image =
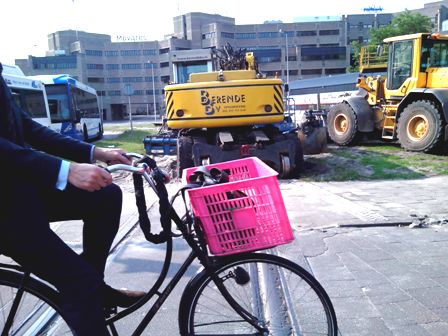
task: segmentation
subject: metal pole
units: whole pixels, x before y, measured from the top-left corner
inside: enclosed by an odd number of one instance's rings
[[[154,122],[156,122],[157,118],[156,100],[155,91],[155,87],[154,70],[154,65],[151,61],[152,77],[152,87],[153,99],[154,117]]]
[[[128,95],[128,99],[129,111],[129,117],[131,132],[133,129],[132,117],[131,102],[130,95]]]
[[[287,32],[285,31],[286,48],[286,79],[287,84],[289,84],[289,64],[288,60],[289,62],[288,55],[288,41]]]

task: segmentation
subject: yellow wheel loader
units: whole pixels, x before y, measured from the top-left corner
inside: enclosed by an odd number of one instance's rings
[[[448,129],[447,125],[448,117],[448,35],[420,33],[389,38],[384,40],[386,49],[382,46],[373,51],[366,47],[361,50],[360,61],[360,76],[357,83],[359,90],[358,94],[347,99],[331,108],[328,114],[327,121],[328,132],[331,139],[339,145],[352,145],[365,134],[379,132],[383,140],[397,140],[405,150],[414,151],[430,152],[438,150],[447,139]],[[372,75],[384,71],[388,75]]]

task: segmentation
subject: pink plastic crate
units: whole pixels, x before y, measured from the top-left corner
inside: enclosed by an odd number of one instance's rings
[[[288,243],[294,239],[276,176],[276,172],[255,156],[237,160],[208,165],[206,167],[210,169],[214,167],[229,171],[229,182],[225,183],[188,190],[190,200],[195,217],[199,218],[211,254],[218,255],[226,255],[269,248],[275,246]],[[185,169],[183,175],[184,181],[188,181],[189,176],[195,171],[196,167]]]

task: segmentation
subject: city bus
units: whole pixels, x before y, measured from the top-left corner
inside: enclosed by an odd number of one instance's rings
[[[8,65],[3,64],[3,70],[2,75],[7,85],[11,90],[13,98],[20,107],[34,119],[34,120],[47,127],[51,126],[51,122],[45,87],[43,83],[38,80],[27,78],[18,66]]]
[[[103,125],[98,98],[96,90],[89,86],[80,82],[69,75],[64,74],[62,75],[47,75],[29,76],[32,78],[42,81],[45,86],[50,113],[51,123],[51,127],[62,134],[85,141],[88,141],[102,138],[103,132]]]

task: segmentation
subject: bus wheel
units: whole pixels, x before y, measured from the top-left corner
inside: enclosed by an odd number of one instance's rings
[[[99,124],[98,127],[98,140],[102,139],[103,138],[104,130],[101,124]]]
[[[83,128],[83,137],[85,142],[87,142],[89,140],[88,133],[86,125],[84,125]]]

